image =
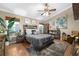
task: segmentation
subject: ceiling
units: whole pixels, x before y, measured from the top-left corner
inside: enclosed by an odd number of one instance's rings
[[[39,14],[41,13],[36,10],[42,10],[43,6],[43,3],[0,3],[0,10],[1,10],[12,13],[17,14],[23,16],[28,17],[42,21],[40,20],[47,20],[51,17],[59,13],[60,12],[61,12],[71,6],[73,5],[70,3],[48,3],[51,9],[52,8],[56,8],[56,11],[52,12],[53,13],[49,16],[43,16]]]

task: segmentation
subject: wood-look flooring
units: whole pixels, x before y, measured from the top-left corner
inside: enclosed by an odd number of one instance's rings
[[[10,44],[9,46],[5,46],[5,56],[30,56],[30,54],[27,50],[27,48],[30,46],[28,44],[22,43],[18,43],[14,44]]]
[[[27,49],[28,48],[31,46],[27,43],[23,42],[24,43],[18,43],[10,44],[9,46],[5,46],[5,56],[30,56],[30,54]],[[65,50],[65,54],[63,55],[67,56],[71,56],[73,51],[72,50],[72,46],[71,45]],[[63,41],[60,42],[63,43]],[[71,52],[70,53],[70,51],[71,51]]]

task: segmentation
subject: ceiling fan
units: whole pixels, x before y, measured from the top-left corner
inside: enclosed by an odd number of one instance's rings
[[[39,10],[37,11],[42,12],[41,15],[43,15],[47,16],[51,14],[51,12],[56,11],[56,9],[49,9],[50,6],[46,3],[44,5],[44,9],[43,10]]]

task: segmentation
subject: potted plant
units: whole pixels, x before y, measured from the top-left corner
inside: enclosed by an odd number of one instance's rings
[[[9,45],[10,38],[10,34],[9,36],[10,33],[10,30],[14,24],[16,18],[12,18],[8,19],[8,26],[6,23],[4,20],[5,19],[0,18],[0,22],[3,26],[5,29],[6,34],[5,37],[5,44],[8,45]]]
[[[5,45],[9,45],[9,41],[7,37],[9,36],[6,36],[5,39]]]

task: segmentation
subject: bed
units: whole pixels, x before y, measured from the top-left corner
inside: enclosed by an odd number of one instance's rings
[[[36,35],[26,35],[26,38],[29,43],[31,43],[31,46],[36,49],[39,49],[53,42],[52,40],[52,36],[48,34],[40,34]]]

